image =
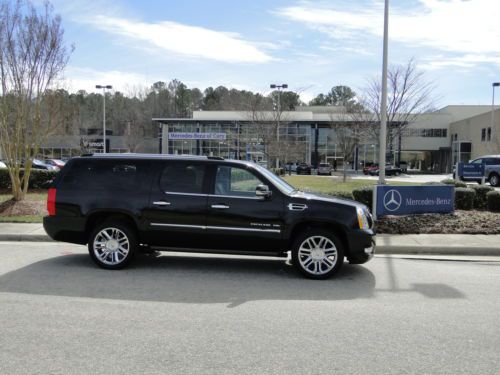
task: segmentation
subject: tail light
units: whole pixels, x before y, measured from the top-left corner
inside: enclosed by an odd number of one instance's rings
[[[49,216],[55,216],[56,214],[56,188],[49,188],[48,192],[47,205],[47,209]]]

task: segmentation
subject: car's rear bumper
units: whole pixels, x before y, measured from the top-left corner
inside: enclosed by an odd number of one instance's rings
[[[372,230],[363,230],[359,229],[350,231],[347,235],[349,249],[346,255],[348,259],[351,264],[360,264],[364,263],[368,261],[372,258],[375,253],[376,244],[375,237],[375,232]]]
[[[49,216],[45,216],[43,219],[43,225],[46,232],[53,240],[79,244],[86,244],[88,239],[85,230],[85,221],[83,218],[71,217]]]

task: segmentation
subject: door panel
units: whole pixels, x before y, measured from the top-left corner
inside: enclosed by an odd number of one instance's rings
[[[161,163],[159,176],[153,185],[149,201],[149,205],[144,215],[148,229],[148,244],[156,246],[187,247],[198,247],[205,242],[206,228],[207,198],[206,189],[207,179],[206,166],[200,163],[172,161],[166,161]]]
[[[266,183],[248,170],[240,167],[230,166],[218,166],[215,172],[215,181],[213,192],[208,198],[207,231],[210,237],[210,241],[213,247],[224,249],[264,251],[278,251],[281,243],[283,227],[282,211],[283,207],[283,198],[277,191],[273,191],[273,195],[269,198],[257,198],[255,194],[256,185]]]

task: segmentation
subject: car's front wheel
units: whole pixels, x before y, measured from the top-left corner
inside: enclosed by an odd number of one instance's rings
[[[88,245],[89,253],[94,262],[99,266],[106,269],[120,269],[125,267],[132,259],[139,245],[135,232],[130,226],[119,221],[107,221],[96,226],[93,230],[90,236]]]
[[[292,251],[292,260],[295,267],[305,276],[314,279],[326,279],[334,275],[342,266],[344,259],[344,252],[342,244],[334,234],[328,230],[318,229],[314,229],[301,234],[295,239]]]

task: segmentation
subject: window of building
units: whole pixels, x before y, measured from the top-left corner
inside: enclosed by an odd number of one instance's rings
[[[256,187],[263,182],[260,180],[253,174],[247,170],[241,168],[225,166],[218,166],[215,184],[215,195],[221,195],[251,197],[255,197]]]
[[[205,173],[205,166],[182,162],[169,162],[163,169],[160,179],[160,188],[166,192],[191,193],[199,194],[203,192],[203,188]]]
[[[481,130],[481,140],[483,143],[486,139],[486,130],[487,129],[483,128]]]
[[[488,127],[487,132],[487,141],[491,141],[491,127]]]

